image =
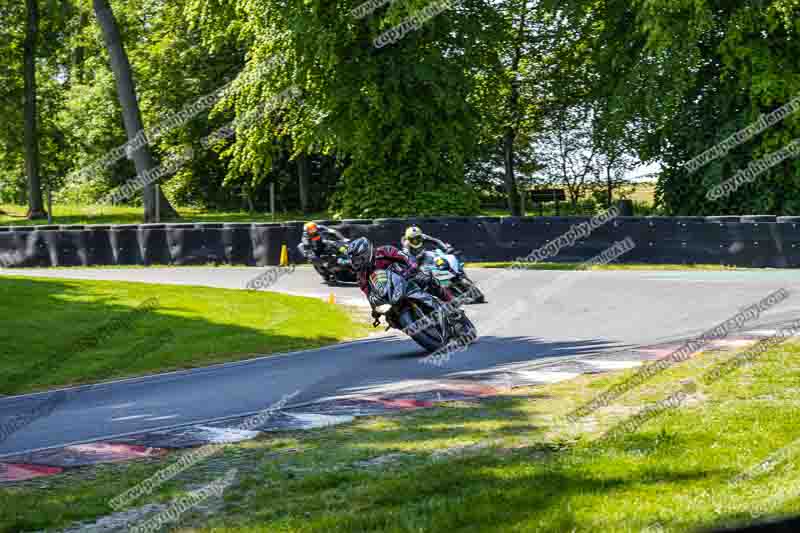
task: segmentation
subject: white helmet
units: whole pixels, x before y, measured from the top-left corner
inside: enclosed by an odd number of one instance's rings
[[[423,245],[423,238],[422,240],[423,232],[419,227],[415,226],[411,226],[406,229],[405,234],[405,238],[407,242],[409,248],[416,251],[420,249]]]

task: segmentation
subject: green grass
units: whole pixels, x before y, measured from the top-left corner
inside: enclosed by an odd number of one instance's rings
[[[102,224],[139,224],[143,222],[143,211],[142,207],[106,206],[101,207],[72,205],[53,205],[53,225]],[[162,219],[162,222],[180,222],[184,223],[207,222],[273,222],[332,219],[331,213],[320,211],[305,215],[299,212],[277,213],[274,219],[267,213],[252,213],[236,211],[211,211],[193,208],[177,207],[180,219]],[[26,206],[12,205],[0,205],[0,226],[47,225],[47,219],[31,221],[25,218]],[[487,208],[480,211],[479,216],[502,217],[511,216],[507,209]],[[538,210],[529,208],[526,216],[538,216]],[[552,208],[547,209],[544,215],[553,215]]]
[[[55,204],[53,208],[53,224],[61,225],[80,224],[137,224],[143,222],[143,207],[109,206],[92,206]],[[305,215],[299,212],[277,213],[274,219],[267,213],[251,213],[239,211],[215,211],[186,207],[176,207],[180,216],[180,220],[161,220],[165,222],[271,222],[306,220],[320,220],[332,218],[329,212],[321,211]],[[28,221],[25,217],[27,206],[8,204],[0,204],[0,226],[29,225],[47,225],[47,220]],[[650,206],[653,202],[655,183],[644,182],[636,184],[631,199],[643,206]],[[509,216],[509,210],[500,208],[485,208],[478,214],[482,216],[502,217]],[[526,205],[526,216],[536,216],[540,213],[536,206]],[[555,215],[555,207],[551,204],[546,204],[544,211],[545,216]],[[571,210],[568,202],[561,202],[561,215],[570,214]]]
[[[344,309],[315,299],[273,293],[185,286],[134,283],[3,277],[0,281],[0,394],[16,394],[53,387],[195,367],[243,359],[257,355],[319,347],[367,335],[369,326]],[[154,310],[136,315],[133,310],[150,298],[157,298]],[[79,348],[79,340],[98,336],[103,330],[109,334]],[[107,326],[114,323],[122,326],[111,332]]]
[[[53,210],[53,225],[90,224],[138,224],[143,222],[143,207],[109,206],[54,205]],[[313,219],[324,219],[329,218],[326,212],[318,212],[307,215],[298,212],[290,213],[277,213],[274,219],[267,213],[254,213],[231,211],[213,211],[184,207],[177,207],[180,219],[162,219],[162,222],[274,222]],[[0,205],[0,226],[33,225],[47,225],[47,219],[30,221],[24,217],[28,207],[16,205]]]
[[[594,265],[584,270],[706,270],[710,271],[731,270],[745,270],[742,268],[726,265],[704,264],[642,264],[633,263],[629,264],[612,264]],[[560,262],[534,263],[522,263],[521,268],[528,270],[578,270],[581,263],[558,263]],[[509,268],[515,263],[511,262],[478,262],[476,263],[467,263],[466,267],[479,268]]]
[[[591,417],[578,430],[559,424],[564,415],[621,379],[622,375],[587,376],[548,387],[526,389],[478,404],[464,402],[393,416],[363,418],[349,425],[307,432],[263,436],[255,441],[229,446],[217,465],[194,465],[191,482],[174,480],[137,504],[168,501],[192,486],[218,478],[229,466],[243,466],[242,457],[249,457],[251,467],[225,495],[222,507],[209,516],[194,512],[183,516],[181,531],[226,533],[391,531],[560,532],[638,532],[657,523],[666,531],[684,532],[735,522],[749,522],[758,516],[800,512],[800,472],[791,462],[800,452],[800,443],[765,473],[736,485],[730,481],[800,437],[800,412],[797,408],[800,346],[790,345],[773,351],[711,385],[702,385],[683,406],[662,413],[618,440],[598,440],[602,433],[641,408],[680,389],[680,381],[701,375],[714,364],[731,357],[732,353],[710,352],[671,368]],[[104,502],[152,474],[159,465],[126,465],[114,476],[103,466],[95,478],[75,472],[61,477],[60,487],[41,492],[31,488],[0,489],[0,532],[68,526],[71,521],[93,519],[110,511]],[[394,460],[382,466],[365,467],[359,462],[392,454]],[[299,448],[300,453],[271,455],[276,449]],[[446,449],[453,454],[449,457],[432,455]]]
[[[138,224],[143,222],[143,211],[142,207],[106,206],[101,207],[73,205],[54,205],[53,225],[85,224]],[[267,213],[253,213],[233,211],[211,211],[193,208],[176,207],[181,219],[163,219],[162,222],[238,222],[242,223],[253,222],[272,222],[314,220],[324,220],[333,218],[329,212],[321,211],[305,215],[299,212],[277,213],[274,219]],[[0,226],[33,225],[46,225],[48,220],[38,220],[32,221],[25,218],[27,206],[11,205],[0,205]],[[485,209],[479,215],[496,217],[509,216],[508,211],[499,209]]]

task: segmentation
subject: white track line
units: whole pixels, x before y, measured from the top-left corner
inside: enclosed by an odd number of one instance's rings
[[[531,381],[543,383],[556,383],[572,379],[581,375],[581,373],[569,372],[561,372],[553,371],[538,370],[534,371],[516,371],[515,374],[523,378],[527,381]]]
[[[626,361],[604,360],[592,360],[588,359],[581,362],[600,369],[607,370],[614,370],[634,368],[642,365],[642,361]]]

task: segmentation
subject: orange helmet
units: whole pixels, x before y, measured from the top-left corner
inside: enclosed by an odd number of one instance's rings
[[[321,238],[317,224],[313,222],[309,222],[304,225],[304,232],[306,232],[311,240],[315,241]]]

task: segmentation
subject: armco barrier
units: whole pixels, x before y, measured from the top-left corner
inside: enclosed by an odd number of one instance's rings
[[[282,244],[287,246],[291,263],[303,261],[296,248],[301,238],[303,221],[279,223],[244,223],[170,224],[0,227],[0,266],[15,267],[105,265],[197,264],[216,263],[263,266],[279,264]],[[599,254],[616,242],[631,237],[637,246],[619,258],[623,262],[694,264],[723,264],[747,267],[800,267],[800,217],[763,216],[675,217],[619,217],[594,230],[589,236],[562,250],[549,261],[582,262]],[[572,225],[588,221],[589,217],[417,217],[405,219],[323,221],[349,238],[365,236],[377,244],[399,245],[404,229],[410,225],[418,225],[426,232],[450,243],[463,252],[466,261],[511,261],[527,255],[568,231]]]

